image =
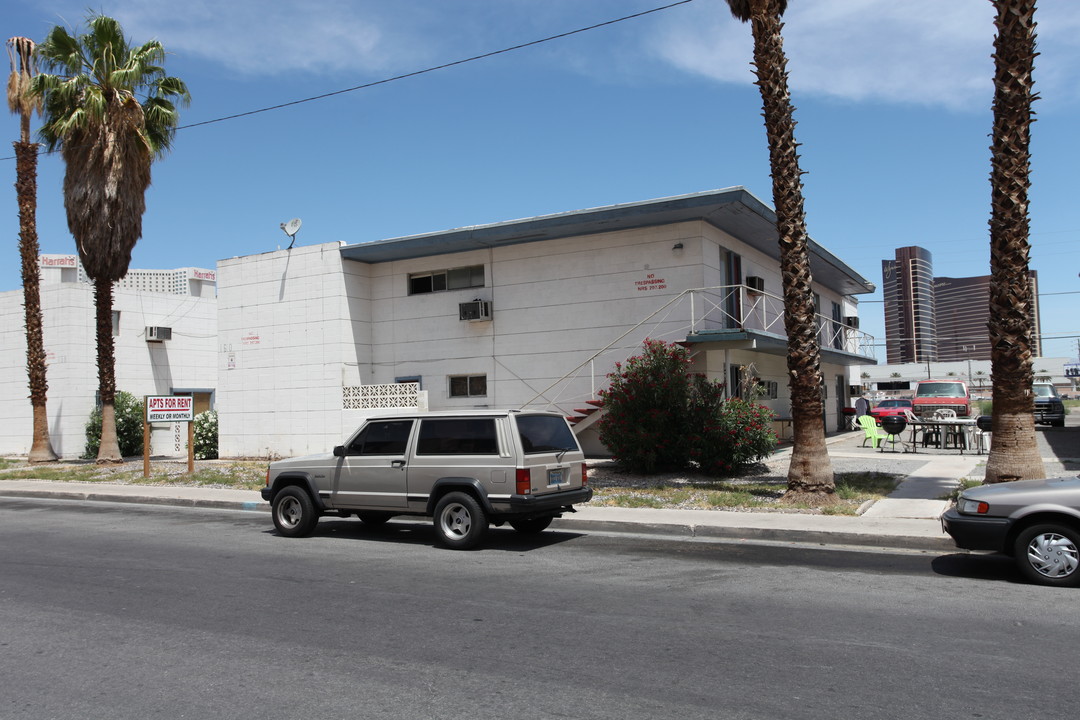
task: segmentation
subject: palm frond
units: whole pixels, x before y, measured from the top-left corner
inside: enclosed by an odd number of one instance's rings
[[[775,4],[777,16],[781,16],[785,13],[787,5],[787,0],[727,0],[728,5],[732,15],[737,19],[745,23],[750,20],[755,10],[763,11],[767,13],[771,11],[770,4]]]

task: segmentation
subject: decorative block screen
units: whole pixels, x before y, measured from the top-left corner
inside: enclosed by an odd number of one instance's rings
[[[418,406],[418,394],[421,384],[414,382],[371,385],[349,386],[343,387],[343,405],[345,410],[364,409],[414,408]]]

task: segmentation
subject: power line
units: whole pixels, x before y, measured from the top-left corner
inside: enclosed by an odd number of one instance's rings
[[[569,31],[470,57],[356,86],[296,100],[186,125],[177,126],[178,131],[227,121],[281,109],[358,91],[418,76],[542,44],[642,17],[695,1],[693,0],[679,0],[669,4]],[[14,160],[15,156],[0,158],[0,160]]]

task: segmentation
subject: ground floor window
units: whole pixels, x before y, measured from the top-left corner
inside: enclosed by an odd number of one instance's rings
[[[480,375],[462,375],[449,377],[449,397],[482,397],[487,395],[487,384],[486,375],[482,374]]]

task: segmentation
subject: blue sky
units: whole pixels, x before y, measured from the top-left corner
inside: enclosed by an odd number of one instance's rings
[[[760,95],[752,84],[750,28],[732,19],[723,0],[700,0],[536,46],[330,98],[221,122],[196,124],[417,71],[660,7],[673,0],[189,0],[110,0],[94,6],[120,20],[133,42],[159,38],[169,52],[168,71],[186,80],[193,95],[171,154],[155,165],[142,238],[134,252],[131,268],[212,267],[219,259],[268,251],[289,243],[278,225],[294,216],[304,219],[298,243],[360,242],[740,185],[772,204]],[[879,286],[881,261],[906,244],[931,249],[936,276],[988,275],[989,151],[991,125],[993,10],[988,0],[792,0],[786,18],[785,32],[811,236]],[[1032,268],[1039,271],[1045,356],[1076,357],[1080,332],[1075,175],[1080,163],[1080,4],[1074,0],[1040,0],[1032,196]],[[84,0],[3,1],[3,38],[21,34],[40,41],[53,25],[83,26]],[[75,253],[62,207],[63,162],[53,155],[40,162],[38,227],[42,253]],[[0,264],[0,291],[19,288],[14,161],[0,163],[11,181],[0,183],[0,231],[9,241],[8,261]],[[881,293],[862,297],[863,328],[884,342]],[[0,132],[12,141],[18,137],[18,119],[5,113]]]

